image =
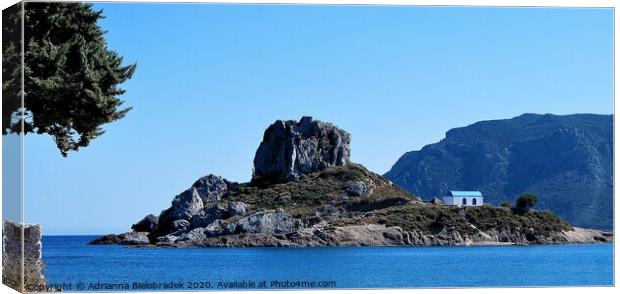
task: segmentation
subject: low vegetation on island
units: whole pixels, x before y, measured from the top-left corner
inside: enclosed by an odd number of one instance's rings
[[[299,121],[277,121],[268,127],[255,156],[252,181],[245,183],[235,183],[214,175],[208,175],[197,180],[191,187],[174,198],[170,207],[162,211],[158,216],[151,214],[132,226],[133,231],[116,235],[106,235],[92,241],[91,244],[120,244],[150,246],[383,246],[505,244],[551,244],[597,242],[609,242],[613,236],[605,232],[575,228],[549,211],[531,210],[537,201],[534,195],[523,195],[514,205],[465,207],[448,206],[426,202],[359,164],[350,162],[350,134],[333,125],[304,117]]]

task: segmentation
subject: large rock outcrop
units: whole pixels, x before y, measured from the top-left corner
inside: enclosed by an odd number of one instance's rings
[[[412,193],[427,199],[445,194],[449,190],[480,190],[485,197],[484,202],[498,205],[504,201],[514,201],[522,192],[532,192],[539,197],[538,209],[548,209],[577,226],[600,228],[612,228],[613,221],[613,117],[609,115],[578,114],[574,115],[551,115],[525,114],[511,119],[484,121],[465,127],[449,130],[444,139],[437,143],[425,146],[420,150],[405,153],[384,176]]]
[[[298,179],[304,174],[322,170],[329,167],[346,165],[349,161],[350,153],[350,135],[346,132],[329,123],[314,120],[310,117],[302,117],[299,122],[290,120],[286,121],[278,120],[267,128],[264,134],[263,139],[256,152],[254,160],[253,182],[263,182],[272,183],[285,182]]]
[[[172,224],[175,220],[183,220],[190,221],[193,217],[201,212],[205,207],[210,208],[212,204],[216,203],[225,195],[230,192],[231,188],[238,184],[226,180],[222,177],[211,174],[200,178],[188,189],[174,198],[169,208],[161,212],[158,220],[159,226],[159,231],[169,229],[165,226]]]
[[[194,231],[193,236],[207,228],[215,228],[212,224],[220,220],[235,216],[239,217],[245,215],[249,206],[243,202],[235,201],[222,201],[222,197],[228,197],[239,184],[228,181],[222,177],[211,174],[200,178],[193,183],[191,187],[174,197],[169,208],[162,211],[159,216],[150,214],[131,226],[133,232],[106,235],[94,240],[90,244],[102,245],[111,244],[134,245],[147,245],[155,243],[172,243],[193,229],[201,228]]]
[[[212,223],[218,219],[226,218],[228,210],[219,204],[217,203],[212,205],[205,208],[194,215],[191,220],[191,224],[193,228],[201,227],[205,227]]]

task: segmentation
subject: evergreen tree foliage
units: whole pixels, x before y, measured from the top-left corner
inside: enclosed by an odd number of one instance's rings
[[[523,193],[517,198],[515,207],[517,211],[523,213],[527,212],[537,204],[538,200],[538,199],[534,194],[530,193]]]
[[[136,64],[124,65],[122,57],[115,52],[108,49],[104,36],[105,32],[97,25],[97,20],[103,18],[102,11],[94,11],[91,4],[75,3],[46,3],[26,2],[24,6],[24,107],[21,107],[21,45],[20,30],[22,10],[19,3],[3,11],[3,103],[3,134],[14,133],[25,133],[48,134],[53,138],[62,155],[66,156],[69,151],[76,151],[80,148],[88,146],[91,141],[104,133],[102,125],[123,118],[131,108],[122,106],[123,101],[119,98],[125,91],[118,86],[131,78],[136,68]]]

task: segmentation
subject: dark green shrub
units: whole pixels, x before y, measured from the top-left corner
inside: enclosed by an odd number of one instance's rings
[[[507,201],[503,201],[500,205],[502,207],[509,208],[513,207],[512,206],[511,202]]]
[[[515,209],[519,212],[523,213],[528,212],[531,208],[535,206],[538,201],[538,199],[534,194],[530,193],[524,193],[518,197],[516,201]]]
[[[361,170],[350,168],[330,168],[320,173],[319,177],[323,179],[327,179],[334,178],[343,181],[362,180],[366,178],[366,175]]]

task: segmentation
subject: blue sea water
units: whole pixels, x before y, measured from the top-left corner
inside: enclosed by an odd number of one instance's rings
[[[43,241],[43,258],[46,265],[45,275],[51,285],[72,285],[69,291],[82,290],[139,290],[143,291],[166,290],[175,283],[184,288],[175,290],[219,290],[231,288],[281,289],[323,287],[334,288],[396,288],[534,286],[613,285],[613,244],[522,246],[444,247],[361,247],[339,248],[135,248],[112,245],[85,245],[96,236],[44,236]]]

